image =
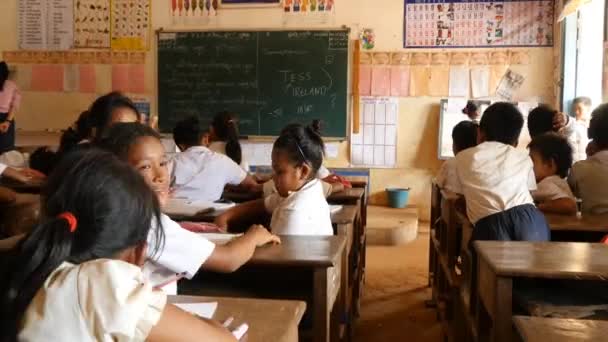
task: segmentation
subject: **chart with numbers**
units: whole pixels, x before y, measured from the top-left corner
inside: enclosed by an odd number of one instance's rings
[[[554,5],[554,0],[494,1],[476,1],[466,0],[462,1],[426,0],[404,0],[404,47],[437,47],[441,48],[476,47],[482,47],[553,46],[553,24],[555,20]]]

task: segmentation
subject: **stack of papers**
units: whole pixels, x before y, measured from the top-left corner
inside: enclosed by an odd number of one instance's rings
[[[185,199],[174,198],[169,200],[163,209],[163,212],[169,215],[194,216],[206,212],[210,212],[224,210],[228,209],[234,206],[234,203],[219,203],[204,201],[192,201]]]
[[[239,234],[217,233],[200,233],[199,235],[203,237],[217,245],[223,245],[227,243],[233,239],[242,235],[244,234]]]

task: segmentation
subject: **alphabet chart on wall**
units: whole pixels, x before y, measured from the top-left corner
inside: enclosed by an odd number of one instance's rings
[[[111,29],[112,33],[111,46],[113,50],[147,50],[149,46],[150,34],[150,8],[151,10],[150,0],[112,0],[111,13]]]
[[[554,0],[477,1],[467,0],[440,1],[435,0],[404,0],[404,47],[433,47],[450,48],[465,47],[552,46],[553,40]]]

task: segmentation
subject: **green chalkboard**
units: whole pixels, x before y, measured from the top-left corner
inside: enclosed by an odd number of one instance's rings
[[[162,132],[170,132],[178,121],[192,115],[198,116],[204,126],[208,126],[213,116],[220,111],[227,110],[238,114],[241,135],[276,136],[285,125],[296,122],[308,124],[314,119],[321,119],[323,123],[323,135],[329,137],[345,137],[347,133],[349,44],[348,31],[344,30],[328,31],[252,31],[210,32],[158,32],[158,100],[159,124]]]

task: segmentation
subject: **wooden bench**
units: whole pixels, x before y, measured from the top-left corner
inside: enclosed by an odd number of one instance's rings
[[[604,282],[608,285],[608,245],[583,243],[539,242],[516,242],[476,241],[474,245],[478,256],[477,271],[477,295],[475,301],[477,308],[477,333],[481,341],[513,341],[512,329],[513,281],[518,278],[538,279],[589,280]]]
[[[239,326],[240,324],[247,323],[249,327],[246,337],[248,342],[264,342],[268,341],[283,342],[298,342],[298,326],[303,316],[306,309],[306,305],[303,301],[272,300],[241,298],[209,297],[188,296],[168,296],[168,302],[173,304],[182,303],[198,303],[217,302],[218,306],[212,318],[220,323],[231,317],[235,318],[231,327]]]
[[[567,319],[514,316],[513,322],[521,340],[525,342],[585,342],[606,341],[608,338],[608,322],[604,321]]]
[[[312,329],[312,337],[314,341],[322,341],[337,340],[341,332],[340,327],[341,316],[346,312],[346,297],[343,289],[346,289],[346,256],[345,251],[346,237],[340,236],[317,237],[313,236],[281,236],[282,244],[266,246],[257,249],[249,262],[236,272],[229,274],[220,274],[201,270],[194,279],[181,281],[179,285],[180,294],[262,298],[300,300],[308,302]]]

